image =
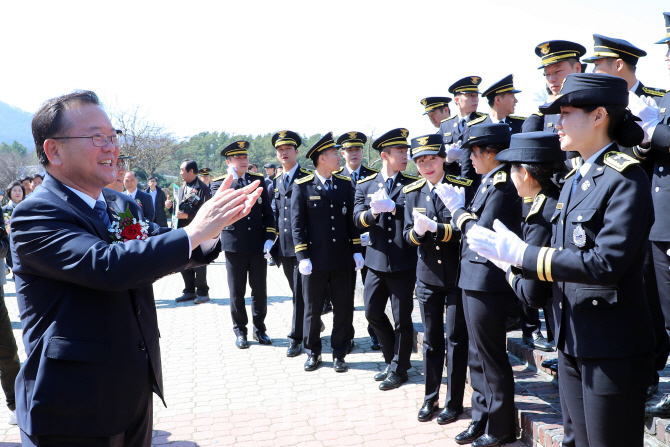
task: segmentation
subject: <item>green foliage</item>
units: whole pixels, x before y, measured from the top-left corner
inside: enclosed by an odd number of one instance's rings
[[[0,152],[5,153],[15,153],[20,156],[23,157],[27,156],[28,152],[27,147],[16,141],[12,141],[14,142],[10,145],[4,142],[0,143]]]

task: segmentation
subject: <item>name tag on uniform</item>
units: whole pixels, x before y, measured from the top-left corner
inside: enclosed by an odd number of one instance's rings
[[[660,110],[660,114],[661,112],[662,114],[666,112],[666,108],[661,108]]]
[[[547,126],[549,128],[553,127],[553,123],[548,123]]]
[[[557,203],[556,208],[557,210],[561,210],[564,206],[564,204],[562,203]]]
[[[452,134],[452,132],[448,132],[444,134],[445,137],[453,135]]]
[[[414,209],[413,207],[413,212],[414,211],[424,214],[426,213],[426,208],[419,208],[415,207]]]
[[[309,196],[309,200],[320,200],[321,198],[321,196]]]

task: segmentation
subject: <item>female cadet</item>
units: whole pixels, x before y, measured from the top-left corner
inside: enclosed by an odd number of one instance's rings
[[[492,263],[470,249],[467,238],[463,237],[458,285],[463,291],[463,304],[469,339],[469,364],[473,389],[472,404],[472,421],[468,429],[456,436],[455,440],[460,444],[472,443],[475,447],[496,446],[515,439],[514,380],[506,349],[506,318],[514,312],[517,299],[505,278],[505,274]],[[463,189],[443,183],[435,187],[437,194],[445,204],[462,234],[476,224],[491,229],[495,219],[499,219],[519,235],[521,228],[522,202],[515,189],[510,176],[510,166],[495,159],[497,153],[509,146],[511,134],[508,125],[496,123],[473,126],[469,138],[462,146],[472,148],[471,159],[477,173],[482,175],[482,181],[470,204],[466,209]]]
[[[568,175],[551,220],[553,227],[551,245],[532,245],[525,243],[498,223],[494,225],[495,232],[479,231],[468,237],[472,248],[486,256],[521,268],[524,279],[554,282],[554,307],[559,355],[560,395],[564,425],[563,446],[643,446],[645,391],[651,380],[654,343],[650,314],[644,293],[643,272],[646,244],[653,218],[649,180],[633,158],[619,152],[619,146],[630,147],[642,142],[643,133],[626,107],[628,103],[627,82],[621,78],[600,74],[572,74],[567,77],[561,93],[555,101],[539,108],[544,113],[562,113],[557,125],[562,150],[579,152],[585,162]]]
[[[460,231],[453,227],[450,212],[435,195],[435,184],[444,183],[467,187],[470,192],[472,181],[445,173],[446,153],[441,135],[433,134],[411,139],[410,155],[423,178],[405,187],[402,192],[406,193],[404,238],[411,247],[418,247],[417,280],[416,291],[424,327],[423,360],[425,386],[425,398],[417,419],[422,422],[430,420],[438,404],[445,354],[445,334],[444,317],[446,304],[446,316],[447,394],[444,409],[438,416],[437,423],[441,425],[455,421],[462,412],[468,353],[468,340],[460,289],[456,286],[459,259]]]

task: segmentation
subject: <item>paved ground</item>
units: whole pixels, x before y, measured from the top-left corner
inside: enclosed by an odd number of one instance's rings
[[[196,306],[191,303],[175,305],[174,298],[181,293],[183,285],[180,274],[167,277],[154,284],[160,329],[167,408],[154,398],[154,444],[188,447],[217,445],[254,446],[332,446],[337,445],[386,446],[456,446],[453,438],[470,424],[469,410],[455,423],[444,426],[417,422],[416,415],[423,398],[423,380],[420,354],[413,354],[409,382],[397,390],[382,392],[371,377],[385,366],[381,354],[370,350],[364,314],[359,302],[355,311],[356,348],[347,358],[351,369],[339,375],[333,371],[328,336],[324,337],[324,363],[316,372],[303,372],[304,355],[296,358],[285,357],[291,314],[290,289],[279,269],[271,267],[268,272],[269,307],[266,322],[274,347],[261,346],[250,340],[249,350],[235,349],[224,263],[216,263],[208,269],[211,303]],[[0,447],[18,446],[18,428],[6,425],[8,414],[6,407],[0,403]],[[21,352],[20,328],[13,283],[6,286],[8,308]],[[328,335],[333,325],[330,315],[324,318]],[[441,393],[442,399],[447,388],[445,384]]]

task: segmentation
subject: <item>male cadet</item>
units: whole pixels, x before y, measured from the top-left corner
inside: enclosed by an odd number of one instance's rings
[[[439,129],[443,121],[449,119],[450,111],[448,104],[453,100],[448,97],[428,97],[421,100],[420,103],[424,106],[425,110],[424,115],[428,115],[429,118],[434,127]]]
[[[348,132],[341,135],[337,141],[337,145],[342,147],[341,153],[345,161],[345,165],[334,173],[350,177],[352,184],[352,191],[355,192],[358,181],[369,176],[380,172],[376,169],[370,168],[362,164],[363,153],[362,149],[367,140],[366,135],[360,132]],[[381,347],[372,327],[369,323],[368,330],[371,340],[371,349],[380,351]],[[361,234],[362,246],[362,254],[365,258],[366,249],[364,245],[369,237],[369,233],[365,232]],[[355,270],[352,275],[352,297],[355,292],[356,278]],[[361,271],[362,282],[365,283],[367,268],[363,267]],[[352,347],[353,345],[353,327],[352,329]]]
[[[350,284],[351,272],[348,259],[354,259],[356,271],[363,267],[360,235],[353,222],[353,211],[351,178],[332,173],[339,168],[339,156],[331,131],[313,145],[305,157],[312,158],[316,172],[294,182],[291,200],[291,215],[295,252],[299,262],[299,271],[303,275],[304,315],[304,347],[309,359],[303,364],[306,371],[314,371],[321,362],[322,343],[320,338],[321,316],[324,300],[329,290],[333,308],[333,327],[331,338],[334,371],[345,372],[348,366],[344,360],[350,346],[354,304],[348,287],[340,287]]]
[[[473,190],[480,184],[481,176],[477,174],[470,159],[471,149],[460,150],[460,145],[469,138],[469,128],[473,125],[483,123],[488,114],[477,112],[480,91],[478,87],[482,79],[477,76],[469,76],[459,80],[450,86],[448,90],[453,96],[458,109],[458,113],[448,118],[441,123],[439,133],[443,136],[447,151],[447,164],[460,160],[461,165],[460,176],[468,179],[473,180]],[[448,171],[453,174],[452,170]]]
[[[231,175],[235,178],[232,185],[236,189],[244,188],[256,180],[260,180],[262,190],[261,195],[246,218],[223,228],[221,239],[222,246],[221,250],[225,253],[226,266],[234,331],[236,335],[235,345],[240,349],[247,349],[247,330],[248,318],[245,305],[245,294],[248,276],[251,293],[252,322],[254,327],[253,339],[263,345],[271,345],[272,341],[266,334],[266,328],[264,322],[267,312],[267,289],[266,285],[267,263],[264,257],[264,252],[269,252],[276,234],[270,201],[263,179],[263,175],[249,172],[248,152],[249,142],[241,140],[231,143],[222,149],[221,156],[225,158],[229,173],[213,180],[211,187],[212,194],[216,193],[226,176]]]
[[[209,187],[210,186],[211,176],[211,169],[209,168],[201,168],[198,172],[199,179]]]
[[[380,151],[382,162],[382,171],[359,181],[356,191],[354,217],[356,225],[360,230],[369,232],[370,244],[367,248],[365,263],[368,271],[365,281],[364,296],[366,316],[380,342],[387,367],[373,378],[381,382],[379,389],[386,390],[397,388],[408,380],[407,370],[411,367],[410,359],[413,339],[412,311],[413,307],[413,292],[416,280],[417,250],[406,243],[403,236],[405,195],[402,191],[404,187],[414,182],[418,178],[402,174],[407,165],[408,129],[398,128],[390,131],[379,137],[372,145],[373,149]],[[384,311],[390,297],[395,328],[391,324]]]
[[[282,173],[274,177],[274,193],[271,206],[276,220],[277,238],[273,248],[273,254],[278,253],[275,260],[282,268],[291,288],[293,304],[292,326],[291,331],[288,335],[289,345],[287,352],[287,357],[294,357],[299,355],[302,351],[304,307],[302,278],[298,269],[298,263],[293,241],[293,231],[291,215],[291,206],[292,188],[294,181],[310,175],[311,171],[300,167],[297,161],[298,149],[301,144],[301,138],[297,133],[287,130],[275,133],[272,137],[271,141],[276,150],[276,155],[281,165]]]
[[[499,123],[508,124],[512,134],[520,133],[525,118],[513,115],[517,101],[515,93],[519,93],[522,91],[514,89],[513,80],[513,75],[511,74],[501,80],[495,83],[482,93],[482,97],[486,97],[491,110],[490,114],[482,123]]]
[[[265,179],[266,186],[268,190],[268,191],[272,192],[274,190],[270,189],[273,188],[274,182],[274,178],[276,174],[276,166],[274,163],[270,163],[265,165],[264,164],[264,168],[267,176]]]

